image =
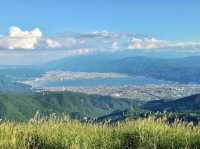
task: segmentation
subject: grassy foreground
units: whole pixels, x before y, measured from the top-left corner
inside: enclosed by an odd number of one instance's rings
[[[156,120],[156,121],[152,118],[141,120],[133,120],[125,122],[121,122],[113,126],[105,124],[79,123],[80,122],[64,117],[59,119],[53,116],[47,120],[40,118],[35,118],[27,122],[22,123],[14,122],[1,122],[0,127],[0,148],[5,149],[26,149],[24,148],[33,149],[69,149],[67,148],[76,149],[127,149],[131,148],[136,149],[136,148],[143,149],[188,149],[200,149],[200,125],[194,126],[191,124],[186,124],[177,122],[170,126],[166,124],[164,120]]]

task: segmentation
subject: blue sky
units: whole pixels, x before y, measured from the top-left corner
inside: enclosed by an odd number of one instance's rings
[[[106,30],[118,32],[134,32],[144,34],[152,34],[164,38],[178,40],[198,40],[200,32],[199,25],[200,27],[200,1],[196,0],[169,0],[165,1],[157,0],[2,0],[0,7],[0,33],[6,33],[9,27],[14,25],[26,29],[30,29],[34,27],[39,27],[46,35],[50,35],[56,33],[68,31],[75,32],[82,32],[98,30]]]
[[[200,1],[198,0],[123,0],[1,0],[0,5],[0,64],[15,63],[23,59],[22,63],[39,61],[43,62],[67,56],[97,51],[108,51],[135,50],[159,52],[168,49],[175,52],[200,52]]]

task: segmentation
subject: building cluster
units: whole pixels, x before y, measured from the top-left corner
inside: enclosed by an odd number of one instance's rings
[[[169,99],[176,99],[200,93],[200,85],[190,84],[191,85],[167,84],[157,85],[153,84],[149,84],[149,85],[138,86],[134,85],[114,86],[101,85],[97,86],[73,86],[53,87],[45,87],[40,90],[51,91],[66,91],[79,92],[89,94],[95,94],[99,95],[116,97],[121,98],[126,98],[136,100],[142,100],[146,101],[148,100]]]

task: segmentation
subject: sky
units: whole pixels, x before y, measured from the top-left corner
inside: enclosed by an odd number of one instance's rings
[[[40,28],[47,34],[52,34],[65,31],[78,32],[85,32],[97,30],[106,30],[120,32],[135,32],[143,34],[154,34],[158,36],[163,36],[167,38],[179,39],[197,39],[200,32],[199,28],[200,22],[200,1],[196,0],[169,0],[165,1],[157,0],[83,0],[18,0],[1,0],[0,11],[1,12],[0,19],[0,32],[5,34],[9,26],[18,26],[22,28],[29,29],[36,27]]]
[[[86,53],[93,51],[101,51],[110,50],[115,51],[125,49],[133,50],[138,49],[146,50],[172,48],[193,51],[198,51],[200,48],[200,17],[200,0],[169,0],[165,1],[157,0],[27,0],[1,0],[0,5],[0,58],[5,59],[11,55],[19,57],[20,53],[25,50],[31,51],[26,53],[30,53],[30,56],[36,53],[49,53],[49,59],[55,59],[53,55],[57,54],[56,58],[63,56],[66,50],[70,52],[65,55],[70,55]],[[41,52],[33,52],[33,50],[37,50]],[[12,59],[17,59],[16,57]],[[72,50],[77,52],[70,51]]]

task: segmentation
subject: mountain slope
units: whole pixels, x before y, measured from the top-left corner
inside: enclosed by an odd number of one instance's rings
[[[199,83],[200,81],[200,64],[199,66],[200,61],[200,57],[190,57],[174,59],[157,59],[153,58],[137,57],[132,57],[130,58],[126,58],[122,60],[116,61],[113,65],[115,66],[113,66],[116,70],[114,71],[121,72],[125,72],[130,74],[146,76],[146,77],[150,77],[163,80],[180,82],[183,83],[194,82]]]
[[[200,94],[196,95],[194,95],[187,97],[175,100],[169,101],[162,100],[154,101],[150,101],[146,103],[142,106],[145,110],[146,109],[153,111],[159,111],[182,112],[200,112]]]
[[[118,121],[130,119],[147,118],[145,117],[153,116],[156,118],[167,118],[168,122],[171,123],[175,122],[178,119],[187,122],[193,122],[193,124],[198,124],[200,121],[200,94],[196,95],[194,95],[187,97],[175,100],[170,100],[172,101],[166,100],[160,100],[150,101],[145,103],[140,106],[124,110],[118,110],[111,113],[97,118],[97,122],[110,122],[112,123]]]
[[[72,112],[78,112],[85,116],[95,117],[107,114],[115,110],[120,109],[126,109],[132,107],[131,101],[124,99],[120,99],[104,96],[92,95],[88,95],[79,93],[65,92],[47,92],[43,93],[19,92],[0,92],[0,117],[2,118],[22,120],[26,120],[30,118],[38,111],[44,114],[59,113],[64,113],[68,114]],[[136,102],[132,104],[138,104]]]

